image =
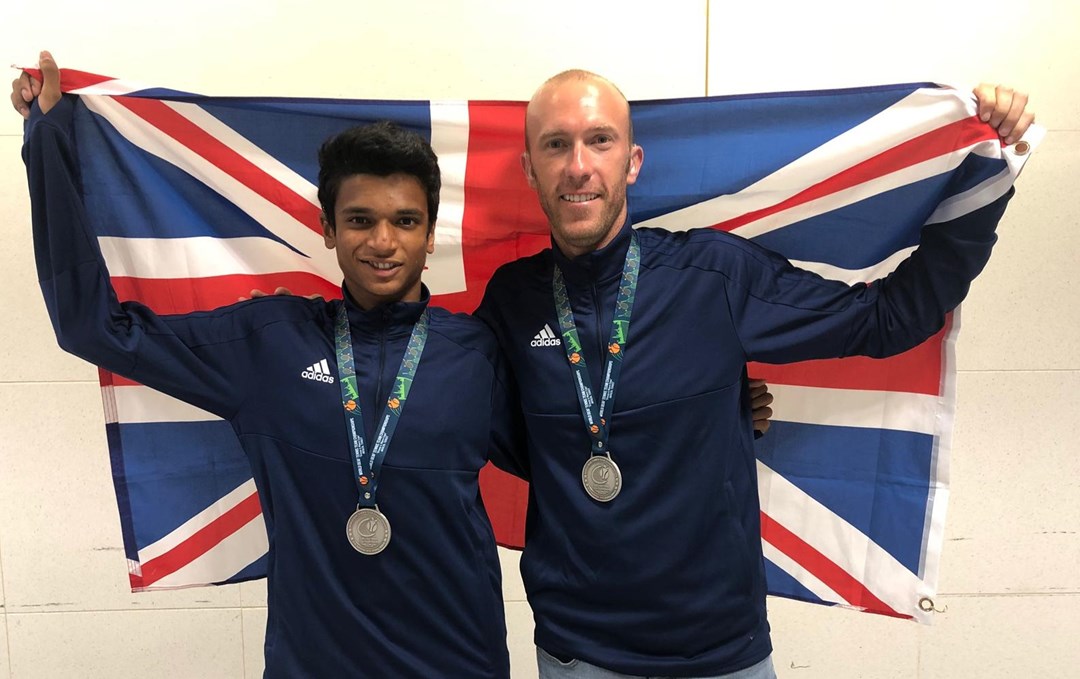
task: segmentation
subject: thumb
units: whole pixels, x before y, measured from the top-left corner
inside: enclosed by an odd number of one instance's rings
[[[42,51],[39,57],[39,66],[42,72],[42,86],[39,98],[39,105],[43,113],[47,113],[61,98],[60,79],[59,69],[50,52]]]

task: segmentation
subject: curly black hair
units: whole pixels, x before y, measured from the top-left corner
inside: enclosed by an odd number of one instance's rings
[[[436,155],[427,141],[418,134],[389,121],[352,127],[326,140],[319,149],[318,199],[328,224],[335,229],[334,210],[341,183],[351,175],[366,174],[384,177],[400,173],[416,177],[426,193],[430,229],[435,223],[438,209],[441,177]]]

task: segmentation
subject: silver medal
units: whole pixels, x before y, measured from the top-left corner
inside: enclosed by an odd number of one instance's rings
[[[600,502],[608,502],[614,499],[620,492],[622,483],[621,473],[617,465],[609,455],[603,456],[591,456],[582,469],[582,483],[589,496]]]
[[[347,536],[350,543],[358,552],[367,555],[376,555],[385,549],[391,539],[391,529],[388,519],[376,508],[365,508],[358,508],[350,517],[347,523]]]

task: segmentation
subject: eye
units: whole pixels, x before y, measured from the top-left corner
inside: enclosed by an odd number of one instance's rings
[[[565,148],[566,144],[564,140],[560,139],[549,139],[545,144],[545,148],[553,150],[557,150]]]
[[[594,139],[594,143],[598,145],[604,146],[612,144],[614,140],[613,136],[606,134],[598,134]]]
[[[416,226],[420,223],[418,219],[414,217],[401,217],[398,221],[398,225],[405,227],[412,227]]]
[[[353,215],[344,220],[348,223],[357,226],[370,226],[371,220],[367,216],[359,215]]]

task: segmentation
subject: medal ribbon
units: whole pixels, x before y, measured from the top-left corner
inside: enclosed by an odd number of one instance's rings
[[[346,423],[347,435],[351,447],[355,481],[359,492],[358,505],[364,507],[376,507],[376,492],[380,469],[399,421],[424,349],[428,333],[429,312],[426,308],[413,328],[405,353],[395,379],[395,386],[376,425],[376,435],[370,453],[366,453],[360,404],[352,348],[352,342],[346,306],[343,302],[337,315],[335,338],[339,380]]]
[[[636,233],[631,230],[631,239],[624,263],[616,304],[603,375],[603,390],[598,404],[595,398],[582,350],[562,272],[556,262],[554,267],[553,286],[555,304],[567,357],[573,372],[576,390],[588,433],[592,441],[592,456],[611,454],[608,448],[607,408],[613,400],[626,348],[640,265],[640,250]]]

